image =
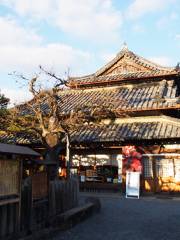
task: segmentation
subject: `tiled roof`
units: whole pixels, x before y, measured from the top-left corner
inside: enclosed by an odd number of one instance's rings
[[[21,133],[8,134],[4,133],[0,133],[0,142],[2,143],[15,144],[24,145],[35,144],[39,144],[41,143],[37,136],[33,135],[34,134],[30,134],[19,132]]]
[[[160,65],[146,59],[138,55],[131,51],[130,52],[128,48],[124,49],[123,49],[116,55],[117,56],[108,63],[97,71],[96,71],[95,75],[98,76],[102,74],[103,73],[117,62],[123,58],[124,57],[128,58],[129,59],[134,62],[140,66],[141,66],[145,67],[151,71],[155,71],[165,73],[170,73],[174,72],[174,68],[168,67],[164,67]]]
[[[82,87],[86,87],[89,85],[102,85],[106,83],[114,84],[120,81],[121,82],[124,80],[133,80],[147,78],[157,77],[162,76],[176,75],[180,72],[178,69],[170,67],[163,67],[148,60],[130,51],[126,48],[121,51],[117,54],[115,58],[108,63],[93,74],[85,76],[79,77],[69,77],[69,86],[72,88]]]
[[[71,88],[75,88],[81,86],[81,87],[89,85],[99,85],[107,83],[112,83],[110,84],[116,83],[120,81],[122,82],[130,79],[135,81],[137,79],[148,79],[150,80],[156,77],[164,77],[177,75],[177,72],[167,73],[163,75],[161,71],[155,70],[154,71],[148,72],[141,71],[133,72],[122,73],[107,75],[97,76],[94,74],[82,77],[76,78],[72,78],[74,77],[69,78],[69,85]]]
[[[139,141],[144,140],[180,139],[180,124],[178,119],[162,116],[160,117],[146,117],[126,118],[118,119],[114,122],[108,121],[106,123],[97,125],[83,126],[79,129],[71,133],[71,142],[75,144],[88,143],[113,142],[130,142],[135,140]],[[5,135],[0,135],[0,142],[8,143],[25,144],[37,144],[41,142],[35,137],[30,136],[25,134],[9,135],[3,134]]]
[[[71,137],[71,141],[74,142],[81,143],[85,142],[89,143],[98,142],[129,142],[135,140],[150,140],[155,139],[153,140],[163,139],[180,138],[180,124],[178,119],[174,119],[163,117],[144,117],[142,118],[137,118],[123,119],[116,123],[102,124],[101,126],[83,127],[77,132],[72,133]]]
[[[39,156],[40,156],[40,154],[29,148],[28,147],[18,146],[12,144],[8,144],[0,143],[0,153],[16,154],[21,155]]]
[[[163,81],[150,84],[126,85],[119,87],[111,87],[91,89],[79,90],[69,90],[61,91],[60,94],[62,101],[61,109],[66,113],[81,107],[90,105],[91,106],[96,105],[100,106],[101,105],[107,106],[110,104],[113,109],[127,111],[136,111],[156,109],[175,108],[179,107],[179,99],[177,96],[177,87],[174,83],[174,81]],[[48,105],[43,105],[45,109]]]

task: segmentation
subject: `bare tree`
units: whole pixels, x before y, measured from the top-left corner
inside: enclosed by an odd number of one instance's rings
[[[51,166],[49,171],[50,179],[56,178],[57,174],[59,162],[59,154],[62,149],[62,139],[66,139],[66,151],[67,175],[69,178],[70,170],[70,143],[71,145],[70,133],[72,130],[76,130],[85,123],[93,122],[93,124],[99,123],[102,118],[106,118],[107,116],[114,117],[115,112],[112,104],[104,105],[91,104],[91,103],[79,106],[67,113],[64,113],[62,108],[63,100],[60,93],[67,87],[67,81],[57,76],[57,75],[50,71],[45,70],[41,65],[40,68],[40,73],[35,75],[32,79],[28,79],[20,74],[15,74],[15,76],[28,83],[29,90],[33,97],[31,101],[29,101],[24,104],[17,106],[11,110],[11,127],[17,131],[29,133],[35,133],[41,140],[46,149],[45,162]],[[39,80],[42,74],[54,84],[49,90],[45,90]]]

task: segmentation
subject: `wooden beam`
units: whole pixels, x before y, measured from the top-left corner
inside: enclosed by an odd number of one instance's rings
[[[0,206],[6,205],[12,203],[18,203],[20,200],[20,198],[13,198],[15,199],[10,199],[0,200]]]

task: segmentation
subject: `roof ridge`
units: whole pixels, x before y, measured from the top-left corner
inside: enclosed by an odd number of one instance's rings
[[[162,117],[164,120],[165,121],[171,122],[176,124],[179,125],[180,125],[180,122],[178,118],[168,116],[164,115],[162,115]]]
[[[163,66],[150,60],[143,57],[137,54],[132,53],[134,54],[134,55],[140,59],[141,59],[151,65],[157,66],[157,67],[166,70],[164,71],[169,70],[173,70],[171,71],[175,70],[175,67],[169,67]]]
[[[92,73],[94,74],[89,74],[81,76],[76,77],[74,76],[69,77],[68,80],[78,79],[82,79],[92,77],[96,74]]]
[[[156,122],[161,120],[162,121],[170,123],[170,122],[175,124],[179,126],[180,126],[180,124],[179,119],[171,117],[165,115],[161,115],[159,116],[147,116],[135,117],[131,118],[133,117],[123,118],[117,118],[115,121],[116,125],[117,124],[125,122],[127,123],[144,122]]]
[[[109,62],[102,67],[98,70],[95,72],[95,76],[98,76],[104,72],[113,65],[117,62],[123,57],[126,55],[130,55],[129,56],[133,55],[133,57],[139,60],[140,65],[144,65],[140,63],[142,62],[140,61],[144,61],[146,65],[147,64],[152,68],[160,68],[157,70],[162,71],[166,71],[170,72],[176,69],[172,67],[166,67],[159,64],[153,62],[131,51],[127,48],[128,49],[123,49],[119,52],[117,54],[115,58],[114,58]]]
[[[155,63],[150,60],[140,56],[140,55],[136,54],[128,49],[126,45],[125,46],[120,52],[117,53],[117,54],[114,58],[94,73],[78,77],[69,77],[69,86],[73,85],[81,85],[82,82],[90,84],[95,82],[97,79],[98,83],[101,78],[107,78],[107,82],[111,82],[112,79],[108,79],[111,78],[120,76],[122,78],[118,80],[128,79],[128,80],[136,78],[142,78],[158,76],[163,76],[167,75],[176,74],[178,73],[178,70],[174,67],[166,67],[161,65],[157,63]],[[128,59],[122,60],[122,65],[121,63],[113,69],[113,66],[124,57]],[[107,71],[112,68],[112,72],[107,74],[102,74]],[[113,72],[116,68],[120,67],[120,71],[118,70],[120,72]],[[127,67],[127,71],[125,70],[122,69],[126,69]]]
[[[152,85],[153,86],[159,85],[159,81],[153,81],[155,82],[151,82],[148,86],[147,83],[137,83],[139,84],[135,83],[123,83],[122,85],[108,86],[103,86],[91,88],[67,88],[62,91],[63,90],[59,90],[60,93],[64,94],[69,93],[79,92],[83,92],[100,91],[107,91],[114,89],[123,89],[136,88],[140,89],[138,88],[144,88],[148,87]]]

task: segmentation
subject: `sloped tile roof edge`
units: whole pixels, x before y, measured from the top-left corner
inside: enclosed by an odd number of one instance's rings
[[[173,139],[180,139],[180,126],[179,119],[174,118],[165,116],[159,116],[154,117],[138,117],[132,118],[116,119],[116,122],[111,122],[104,124],[103,123],[98,125],[82,126],[79,130],[71,132],[71,137],[72,143],[99,142],[122,142],[128,139],[129,141],[134,140],[143,140],[145,139],[150,140]],[[19,136],[10,136],[10,140],[7,135],[3,135],[5,136],[0,136],[0,141],[9,142],[20,144],[40,144],[39,140],[32,138],[30,142],[30,140],[27,135]]]
[[[9,153],[13,154],[26,155],[36,156],[40,156],[40,154],[28,147],[13,145],[15,144],[10,144],[0,143],[0,153]]]

